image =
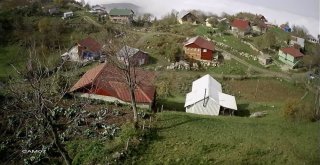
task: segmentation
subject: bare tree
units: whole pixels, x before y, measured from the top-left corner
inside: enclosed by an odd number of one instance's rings
[[[137,78],[137,74],[136,70],[137,62],[131,58],[132,50],[128,47],[126,43],[130,42],[126,36],[125,34],[123,38],[113,39],[113,40],[109,42],[113,44],[107,44],[110,46],[105,47],[104,51],[106,52],[107,56],[107,61],[113,65],[120,70],[124,79],[126,84],[127,84],[130,93],[132,112],[133,110],[133,121],[135,126],[137,127],[138,123],[137,105],[135,91],[139,82],[138,82]],[[119,52],[117,52],[121,49],[123,51]]]
[[[68,91],[69,88],[68,83],[60,84],[62,86],[57,86],[60,76],[59,72],[60,72],[62,64],[56,68],[50,69],[47,67],[37,59],[37,52],[34,50],[29,51],[29,58],[27,64],[27,69],[23,71],[19,71],[16,67],[12,65],[13,69],[17,71],[18,75],[15,79],[12,79],[8,88],[8,95],[13,98],[7,103],[7,106],[6,112],[14,114],[20,121],[19,127],[14,131],[19,131],[24,128],[33,130],[30,136],[24,136],[27,137],[31,137],[31,142],[25,146],[35,148],[39,145],[42,145],[50,140],[45,137],[49,135],[51,139],[52,145],[53,143],[63,158],[65,163],[69,165],[72,161],[59,136],[59,128],[55,120],[52,116],[53,109],[61,103],[64,96]],[[22,145],[20,149],[26,149]]]

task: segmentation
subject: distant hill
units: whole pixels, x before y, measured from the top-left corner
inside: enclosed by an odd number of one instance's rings
[[[140,12],[141,7],[131,3],[112,3],[108,4],[102,4],[102,6],[103,6],[107,9],[108,13],[111,9],[116,8],[125,8],[133,10],[136,14]]]

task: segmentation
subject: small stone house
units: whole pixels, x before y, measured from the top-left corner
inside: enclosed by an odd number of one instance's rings
[[[264,54],[259,56],[258,57],[259,63],[263,65],[268,65],[272,63],[272,59],[270,55]]]

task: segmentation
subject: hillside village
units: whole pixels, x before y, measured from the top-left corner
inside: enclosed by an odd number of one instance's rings
[[[268,18],[259,13],[242,12],[232,15],[225,13],[218,15],[198,10],[172,11],[159,19],[148,13],[142,13],[135,8],[121,8],[121,5],[92,5],[71,0],[59,0],[7,1],[0,2],[0,102],[1,106],[0,119],[1,138],[0,142],[1,164],[255,164],[318,164],[320,160],[319,154],[320,84],[320,36],[312,36],[303,27],[284,22],[279,25],[269,22]]]

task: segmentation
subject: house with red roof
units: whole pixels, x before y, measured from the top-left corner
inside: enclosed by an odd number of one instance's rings
[[[293,47],[286,47],[279,50],[279,60],[291,67],[292,69],[298,66],[298,65],[301,61],[303,58],[304,54],[300,52],[300,50]]]
[[[235,34],[242,36],[243,36],[251,32],[251,26],[249,21],[248,20],[240,19],[235,19],[231,24],[231,31]]]
[[[119,102],[123,104],[130,104],[132,99],[131,98],[130,91],[129,87],[122,70],[115,66],[109,63],[103,63],[87,71],[74,85],[69,92],[77,96],[93,99],[103,100],[109,102]],[[134,77],[136,82],[135,97],[136,102],[138,107],[145,108],[151,108],[155,104],[155,100],[156,90],[154,83],[155,75],[153,72],[143,70],[142,68],[134,68],[136,73]]]
[[[212,42],[205,39],[199,36],[195,36],[197,37],[190,38],[184,45],[184,51],[187,58],[198,60],[212,60],[214,51],[215,51],[215,46]]]
[[[102,45],[94,39],[90,37],[88,37],[78,42],[71,48],[68,51],[62,55],[62,59],[71,61],[80,62],[87,61],[95,59],[99,59],[101,55],[102,51]]]

